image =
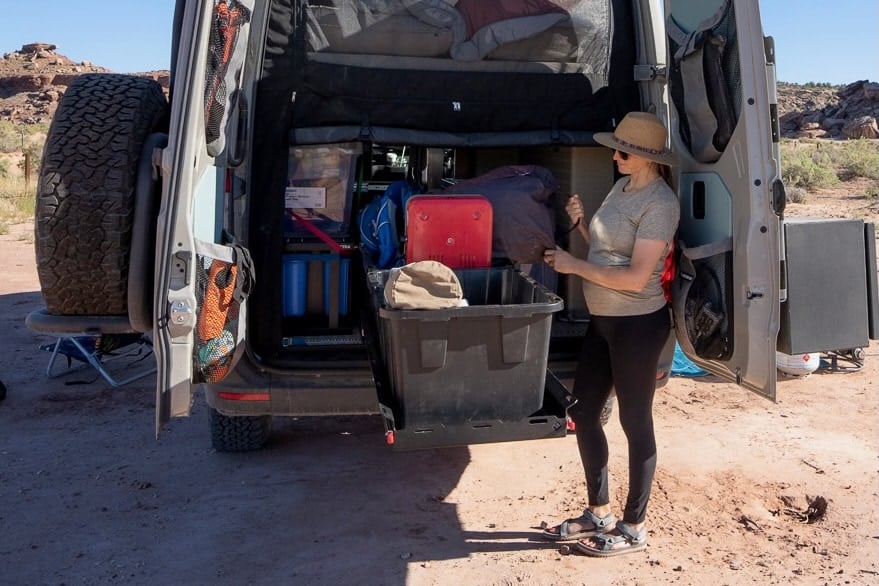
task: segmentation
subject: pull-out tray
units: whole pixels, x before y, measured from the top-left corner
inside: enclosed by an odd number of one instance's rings
[[[517,420],[504,421],[500,420],[472,421],[457,423],[440,423],[407,427],[399,429],[395,427],[394,407],[382,401],[380,407],[385,422],[387,442],[395,449],[400,450],[422,449],[477,444],[565,437],[567,433],[566,417],[567,411],[576,401],[561,382],[550,371],[546,371],[543,406],[536,414]],[[387,394],[386,399],[393,400]]]

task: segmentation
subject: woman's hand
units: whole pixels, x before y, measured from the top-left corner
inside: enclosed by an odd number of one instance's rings
[[[573,226],[580,224],[582,224],[584,215],[583,206],[578,194],[572,194],[569,198],[566,203],[565,209],[570,219]]]
[[[576,269],[577,265],[580,261],[575,257],[558,247],[554,249],[546,249],[543,254],[543,260],[558,273],[567,274],[574,273]]]
[[[565,209],[570,219],[572,225],[571,230],[576,228],[588,246],[590,243],[590,235],[585,221],[584,212],[584,208],[582,202],[576,193],[569,197],[566,203]]]

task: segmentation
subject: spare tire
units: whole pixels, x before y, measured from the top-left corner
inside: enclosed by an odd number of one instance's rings
[[[127,289],[138,165],[145,139],[153,132],[167,126],[169,106],[160,84],[152,79],[113,74],[86,74],[78,77],[68,88],[60,102],[47,135],[39,178],[35,216],[35,244],[38,275],[47,312],[56,315],[127,315]]]

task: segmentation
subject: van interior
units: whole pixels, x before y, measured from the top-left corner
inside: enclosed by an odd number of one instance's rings
[[[245,233],[261,281],[248,303],[276,309],[277,320],[251,319],[248,325],[249,348],[263,365],[283,369],[329,364],[359,366],[368,359],[361,333],[363,315],[375,313],[366,293],[369,265],[359,253],[359,213],[394,181],[409,180],[422,193],[442,193],[443,189],[507,165],[536,165],[549,170],[561,186],[547,204],[553,217],[556,243],[576,251],[583,243],[570,230],[563,203],[572,192],[581,195],[588,215],[595,211],[616,177],[610,151],[594,143],[593,132],[610,130],[627,111],[642,109],[634,75],[636,26],[629,0],[580,0],[563,10],[553,3],[538,3],[520,14],[496,14],[475,2],[430,2],[431,10],[412,9],[412,3],[337,1],[273,2],[266,23],[265,51],[252,105],[252,158],[235,172],[245,174],[231,204],[246,208],[247,226],[226,226],[236,234]],[[553,351],[564,352],[566,338],[575,339],[588,318],[578,284],[537,264],[520,268],[563,298],[565,309],[553,318]],[[338,255],[304,223],[316,226],[350,254]],[[510,264],[510,260],[494,255],[492,265]],[[505,30],[513,16],[519,30]],[[307,199],[317,192],[323,199],[315,204]]]

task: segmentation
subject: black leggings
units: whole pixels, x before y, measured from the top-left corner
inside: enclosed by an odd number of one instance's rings
[[[644,522],[656,465],[656,448],[652,412],[659,356],[670,334],[670,317],[667,307],[651,314],[632,316],[592,316],[576,372],[573,393],[579,401],[568,411],[574,422],[579,450],[586,477],[589,506],[609,504],[608,473],[608,444],[600,419],[602,410],[612,390],[616,392],[620,423],[628,441],[629,471],[629,490],[622,521],[633,524]]]

